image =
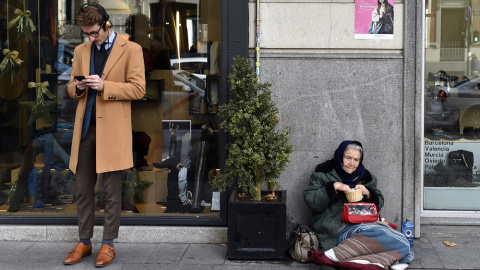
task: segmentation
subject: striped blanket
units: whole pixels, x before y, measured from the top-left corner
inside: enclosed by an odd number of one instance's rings
[[[337,246],[323,253],[314,249],[311,253],[313,255],[316,263],[320,264],[333,266],[337,269],[387,269],[396,264],[405,264],[404,270],[413,259],[414,255],[410,248],[408,241],[403,234],[391,228],[383,223],[379,223],[349,224],[337,235]]]

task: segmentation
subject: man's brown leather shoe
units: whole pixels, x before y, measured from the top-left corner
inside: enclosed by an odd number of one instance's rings
[[[95,265],[97,267],[103,267],[111,263],[113,260],[115,256],[115,248],[108,245],[104,244],[101,248],[97,257]]]
[[[81,261],[82,258],[88,256],[92,254],[92,244],[91,244],[87,246],[82,243],[78,243],[65,259],[64,262],[65,265],[70,265],[75,264]]]

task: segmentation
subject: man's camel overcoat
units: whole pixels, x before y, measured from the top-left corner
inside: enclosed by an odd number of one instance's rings
[[[141,99],[145,94],[145,73],[142,49],[138,44],[126,40],[117,33],[116,39],[112,47],[101,77],[104,82],[104,91],[98,91],[96,98],[96,172],[100,173],[127,169],[133,167],[131,109],[131,100]],[[90,61],[93,42],[86,42],[76,47],[74,53],[74,59],[72,67],[71,79],[68,86],[69,96],[79,100],[76,112],[69,169],[76,174],[83,121],[87,100],[88,91],[96,91],[88,88],[82,95],[76,95],[76,87],[73,76],[82,75],[86,76],[90,75]]]

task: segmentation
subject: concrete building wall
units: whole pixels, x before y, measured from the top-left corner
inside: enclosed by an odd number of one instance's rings
[[[381,215],[393,223],[400,224],[407,217],[414,215],[415,140],[419,135],[415,131],[415,127],[421,119],[414,116],[418,105],[414,80],[411,87],[405,87],[405,81],[416,73],[406,74],[405,41],[415,52],[416,32],[412,32],[409,39],[404,32],[404,15],[412,16],[415,28],[415,3],[406,6],[402,1],[395,1],[394,6],[395,13],[394,40],[354,40],[355,0],[308,1],[262,0],[260,4],[260,81],[272,83],[273,96],[280,111],[280,125],[291,127],[291,142],[295,147],[291,162],[279,181],[283,189],[288,190],[288,216],[290,222],[308,224],[311,213],[303,201],[303,190],[309,183],[309,178],[317,164],[333,157],[333,153],[342,140],[352,139],[362,142],[365,152],[364,164],[379,180],[378,185],[387,200]],[[250,57],[255,58],[255,47],[256,1],[249,1]],[[414,13],[405,12],[406,7]],[[415,61],[409,65],[415,68]]]
[[[395,1],[394,6],[394,40],[370,40],[354,39],[355,4],[354,0],[324,0],[316,1],[294,0],[287,1],[279,0],[260,0],[260,23],[261,35],[260,39],[261,49],[270,52],[289,52],[298,53],[302,52],[321,53],[328,53],[335,52],[348,54],[366,52],[374,54],[383,53],[401,53],[403,49],[403,38],[404,6],[403,1]],[[250,38],[250,48],[255,48],[256,0],[249,0]]]

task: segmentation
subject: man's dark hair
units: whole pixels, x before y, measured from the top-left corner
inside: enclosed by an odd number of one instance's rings
[[[91,26],[97,24],[101,25],[106,22],[105,21],[104,16],[101,11],[97,8],[92,6],[87,6],[80,8],[80,9],[76,16],[76,23],[81,26]]]

